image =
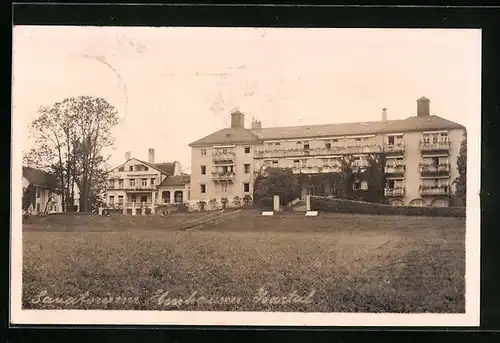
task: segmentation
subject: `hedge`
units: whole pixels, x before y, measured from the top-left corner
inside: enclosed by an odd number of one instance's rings
[[[311,199],[311,210],[326,212],[351,213],[387,215],[418,216],[430,216],[434,217],[438,216],[445,217],[465,217],[466,214],[465,207],[426,207],[404,206],[396,206],[381,204],[356,201],[341,199],[321,197],[312,196]]]

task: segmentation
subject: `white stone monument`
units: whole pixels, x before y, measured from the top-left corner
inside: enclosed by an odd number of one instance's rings
[[[275,212],[279,212],[280,210],[280,199],[278,195],[275,195],[274,198],[274,204],[273,209]]]
[[[306,195],[306,211],[305,216],[317,216],[318,214],[318,212],[316,211],[311,211],[311,195]]]

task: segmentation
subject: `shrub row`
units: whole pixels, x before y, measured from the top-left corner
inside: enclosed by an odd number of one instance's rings
[[[341,199],[318,197],[311,197],[311,208],[316,211],[330,212],[347,213],[373,214],[384,215],[422,216],[443,217],[465,217],[466,214],[465,207],[425,207],[403,206],[394,206],[382,204],[364,202]]]

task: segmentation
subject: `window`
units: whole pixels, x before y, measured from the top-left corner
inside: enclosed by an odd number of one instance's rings
[[[132,195],[131,198],[131,202],[134,203],[136,202],[136,195]]]
[[[108,186],[109,188],[113,188],[114,186],[114,180],[108,180]]]
[[[432,138],[432,142],[435,143],[439,142],[438,141],[438,136],[434,135]]]
[[[140,196],[140,202],[143,203],[147,202],[147,196]]]
[[[201,184],[200,186],[200,190],[202,194],[206,193],[206,186],[205,184]]]
[[[109,196],[109,201],[112,206],[114,203],[114,196]]]
[[[250,147],[245,147],[244,150],[245,153],[250,153]]]
[[[206,166],[202,165],[201,168],[201,175],[206,175]]]
[[[277,166],[278,164],[278,160],[273,160],[272,162],[273,166]]]
[[[162,194],[163,203],[170,203],[170,191],[163,191]]]
[[[393,136],[389,136],[388,139],[388,145],[394,145],[395,141],[395,137]]]
[[[151,178],[151,186],[154,186],[155,184],[155,178]]]
[[[353,190],[360,190],[360,182],[359,180],[355,180],[353,183]]]
[[[130,179],[129,182],[131,187],[135,187],[136,183],[135,184],[135,179]]]
[[[244,192],[246,193],[250,192],[250,185],[249,183],[245,183],[243,184]]]
[[[276,147],[279,147],[280,145],[279,141],[278,143],[277,141],[275,144]]]
[[[183,201],[183,192],[181,191],[175,191],[174,195],[174,199],[175,203],[182,203]]]
[[[36,188],[36,198],[40,198],[40,189],[38,188]]]
[[[123,180],[124,181],[123,179],[119,179],[118,182],[120,188],[124,187],[123,186],[123,182],[124,184]]]
[[[304,142],[303,149],[307,150],[308,149],[310,148],[309,142]]]
[[[361,183],[361,190],[367,190],[368,188],[368,184],[366,180],[363,180]]]
[[[133,166],[129,166],[129,171],[133,171]]]
[[[300,148],[302,146],[302,142],[300,141],[299,141],[296,143],[298,148]]]
[[[123,196],[118,196],[118,203],[119,205],[123,205]]]
[[[327,149],[331,149],[331,144],[332,143],[328,142],[326,143],[325,144],[325,148]]]
[[[338,139],[334,139],[333,138],[332,143],[338,143]]]
[[[146,165],[144,168],[144,171],[148,171],[149,169]]]
[[[200,152],[202,156],[205,156],[206,154],[206,149],[201,149]]]
[[[392,189],[396,188],[395,187],[395,181],[393,180],[388,180],[387,183],[387,188]]]
[[[124,167],[122,166],[123,167],[119,167],[118,171],[121,172],[125,171],[124,170]]]
[[[141,182],[142,187],[143,186],[147,186],[147,179],[142,179]]]
[[[228,152],[229,151],[225,148],[223,148],[222,151],[223,154],[227,154]]]
[[[244,173],[246,174],[250,173],[250,165],[249,163],[245,163],[244,166]]]

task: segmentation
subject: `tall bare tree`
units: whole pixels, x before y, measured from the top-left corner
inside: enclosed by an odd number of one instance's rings
[[[62,194],[64,212],[73,210],[75,195],[75,184],[80,189],[80,211],[87,212],[92,210],[93,194],[100,194],[95,188],[101,185],[99,179],[105,168],[107,159],[103,154],[104,149],[111,146],[114,142],[110,131],[118,122],[118,117],[115,109],[106,99],[87,96],[67,98],[49,107],[40,107],[37,118],[30,125],[35,144],[34,148],[27,153],[24,160],[27,164],[36,162],[37,166],[49,169],[56,174]]]

